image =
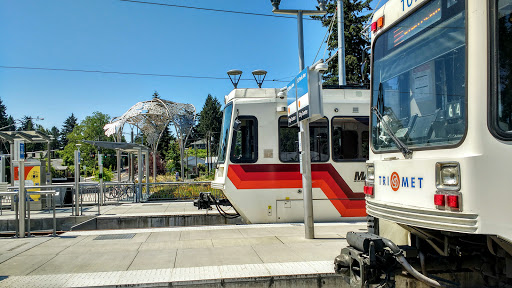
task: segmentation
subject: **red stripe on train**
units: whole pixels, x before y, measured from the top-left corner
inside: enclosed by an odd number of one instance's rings
[[[238,165],[232,164],[228,166],[228,177],[237,189],[273,189],[296,188],[302,188],[302,180],[299,164],[270,164]],[[359,217],[366,216],[364,193],[355,193],[352,190],[331,164],[312,164],[312,187],[321,189],[341,215],[345,217]]]

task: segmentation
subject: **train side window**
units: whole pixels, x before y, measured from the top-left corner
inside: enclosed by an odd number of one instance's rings
[[[491,44],[493,53],[491,53],[491,72],[493,75],[493,81],[489,111],[489,125],[490,130],[497,138],[508,141],[512,140],[512,91],[510,88],[512,85],[512,56],[510,52],[510,48],[512,44],[512,27],[511,22],[512,12],[510,0],[499,0],[497,1],[490,1],[493,7],[491,15],[491,33],[492,37]]]
[[[298,126],[288,127],[287,116],[283,116],[279,118],[279,158],[281,162],[295,163],[299,162],[298,135],[299,130]],[[328,121],[326,117],[310,123],[310,139],[311,161],[314,162],[325,162],[329,160],[329,150],[328,127]]]
[[[311,162],[325,162],[329,160],[329,140],[328,136],[329,134],[328,123],[328,118],[323,118],[310,123],[310,142],[311,158]]]
[[[299,162],[298,139],[298,134],[299,130],[298,126],[288,127],[288,120],[287,116],[283,116],[278,119],[279,125],[279,130],[278,128],[279,138],[279,157],[280,161],[285,162]]]
[[[365,161],[368,159],[369,151],[369,121],[368,117],[358,117],[354,118],[348,117],[332,117],[332,159],[337,162],[346,161]]]
[[[233,131],[230,159],[231,163],[255,163],[258,158],[258,146],[257,131],[258,125],[256,117],[252,116],[238,116],[237,119],[241,122],[238,130]]]

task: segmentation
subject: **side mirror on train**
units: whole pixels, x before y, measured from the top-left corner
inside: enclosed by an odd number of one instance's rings
[[[237,116],[234,121],[233,126],[234,131],[239,131],[241,127],[242,123]]]
[[[362,82],[366,81],[365,80],[365,72],[367,64],[367,54],[366,50],[371,47],[364,47],[362,51],[362,59],[361,70]]]

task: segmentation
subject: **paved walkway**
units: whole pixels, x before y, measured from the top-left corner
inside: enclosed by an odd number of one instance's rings
[[[151,285],[162,286],[196,284],[206,280],[213,281],[238,281],[263,277],[286,275],[306,275],[333,274],[332,262],[334,258],[346,244],[344,237],[348,231],[366,231],[366,223],[330,223],[315,225],[315,239],[310,240],[304,239],[304,228],[302,224],[229,225],[219,226],[185,227],[120,230],[87,231],[67,232],[58,237],[40,237],[20,239],[0,239],[0,280],[0,287],[66,287],[134,285],[143,286]]]

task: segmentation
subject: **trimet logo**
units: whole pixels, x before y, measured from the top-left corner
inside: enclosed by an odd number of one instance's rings
[[[379,185],[384,186],[389,186],[391,187],[393,191],[398,191],[399,187],[414,188],[422,188],[422,185],[423,177],[404,177],[400,178],[398,174],[399,173],[394,172],[389,176],[379,176]]]

